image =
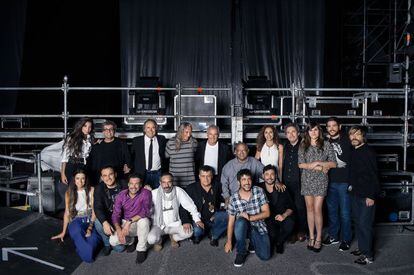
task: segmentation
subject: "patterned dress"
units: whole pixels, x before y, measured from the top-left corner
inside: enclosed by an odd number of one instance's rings
[[[301,169],[301,195],[308,196],[326,196],[327,192],[328,184],[328,175],[320,171],[305,169]],[[310,146],[306,151],[301,145],[298,153],[298,163],[310,163],[316,161],[325,161],[336,162],[335,153],[332,146],[329,142],[325,141],[322,149],[320,149],[315,146]]]

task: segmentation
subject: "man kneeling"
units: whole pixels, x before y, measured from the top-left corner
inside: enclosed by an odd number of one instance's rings
[[[234,267],[241,267],[244,263],[247,255],[246,244],[246,239],[249,235],[252,246],[249,245],[249,251],[255,251],[256,255],[262,260],[268,260],[270,257],[270,243],[265,222],[265,219],[270,216],[269,204],[262,188],[255,186],[252,187],[252,173],[247,169],[242,169],[237,174],[237,179],[240,185],[239,190],[230,197],[228,208],[228,212],[229,216],[227,232],[227,241],[225,245],[225,252],[228,253],[232,250],[232,243],[233,231],[235,235],[237,254],[234,263]]]
[[[134,251],[134,247],[137,252],[136,263],[140,263],[144,262],[146,258],[147,242],[148,234],[150,227],[150,219],[149,221],[151,206],[151,192],[148,190],[142,187],[142,177],[136,174],[129,175],[128,189],[120,192],[116,198],[113,211],[112,218],[116,233],[111,236],[109,240],[111,245],[114,246],[121,244],[128,244],[127,251],[130,252]],[[135,236],[138,236],[138,242],[135,248],[134,246],[135,242]]]
[[[152,199],[154,207],[153,222],[153,226],[148,236],[148,242],[150,245],[154,245],[154,250],[159,252],[162,248],[162,236],[168,234],[170,235],[171,243],[172,247],[176,248],[179,246],[178,242],[191,237],[193,233],[192,227],[190,223],[182,224],[179,213],[181,206],[191,214],[193,220],[199,227],[204,228],[204,224],[200,221],[200,215],[193,201],[183,189],[173,185],[173,177],[171,173],[166,172],[161,175],[160,182],[160,186],[156,189],[152,190]]]

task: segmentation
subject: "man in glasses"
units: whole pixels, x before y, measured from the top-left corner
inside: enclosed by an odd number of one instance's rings
[[[93,184],[99,183],[100,172],[103,167],[109,166],[113,167],[117,175],[117,179],[124,182],[127,177],[127,175],[130,171],[130,156],[128,148],[126,142],[119,138],[115,137],[115,134],[117,126],[113,121],[108,120],[103,123],[103,127],[102,131],[104,138],[101,142],[96,143],[92,148],[89,161],[90,165],[89,169],[92,173],[93,179]]]
[[[200,214],[197,210],[197,208],[193,201],[183,189],[177,186],[173,186],[173,176],[169,172],[165,172],[161,175],[160,182],[160,187],[152,191],[152,199],[154,207],[153,220],[153,225],[148,237],[148,242],[150,245],[154,245],[154,250],[159,252],[162,248],[162,236],[168,234],[170,237],[172,247],[175,248],[179,247],[179,241],[192,237],[193,231],[191,223],[182,224],[180,213],[182,217],[185,213],[181,207],[188,211],[191,215],[194,222],[197,226],[204,229],[204,225],[200,218]]]

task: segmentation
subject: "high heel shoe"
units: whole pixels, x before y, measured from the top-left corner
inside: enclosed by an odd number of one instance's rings
[[[314,245],[312,250],[317,253],[319,253],[321,251],[322,247],[322,242],[317,240],[315,240]],[[315,247],[315,246],[318,242],[319,243],[319,247]]]
[[[313,250],[314,249],[314,245],[315,241],[314,239],[310,239],[308,240],[307,249],[309,250]]]

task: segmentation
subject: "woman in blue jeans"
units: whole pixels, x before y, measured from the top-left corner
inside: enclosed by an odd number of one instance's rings
[[[65,211],[64,215],[63,228],[61,233],[51,238],[52,239],[60,239],[62,243],[67,231],[74,242],[76,249],[76,251],[82,260],[89,263],[93,262],[101,242],[101,238],[93,226],[96,218],[93,209],[93,196],[94,188],[89,186],[86,180],[86,172],[83,170],[77,170],[73,175],[73,179],[69,186],[68,190],[65,195]]]

